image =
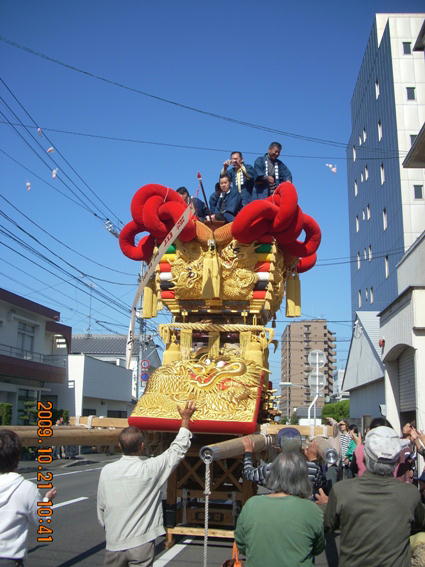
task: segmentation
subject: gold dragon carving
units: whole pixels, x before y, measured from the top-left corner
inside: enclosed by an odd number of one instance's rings
[[[145,393],[140,399],[132,415],[150,418],[180,419],[176,408],[176,404],[183,404],[188,400],[195,400],[197,408],[196,418],[200,420],[225,421],[251,421],[253,417],[262,375],[268,371],[256,363],[242,359],[230,352],[226,355],[219,355],[216,359],[209,358],[209,354],[203,354],[199,359],[185,360],[162,366],[151,374]]]

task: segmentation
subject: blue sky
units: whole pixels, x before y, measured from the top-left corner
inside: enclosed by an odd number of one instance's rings
[[[210,193],[229,150],[241,150],[251,164],[274,138],[283,144],[282,158],[291,170],[303,210],[316,218],[324,233],[317,267],[302,276],[303,317],[324,317],[332,321],[328,326],[337,333],[338,364],[343,366],[348,350],[350,330],[349,259],[345,149],[350,131],[350,100],[375,12],[420,12],[423,2],[406,0],[325,2],[255,1],[212,2],[80,1],[69,2],[2,0],[0,7],[1,35],[12,41],[79,68],[142,91],[207,111],[302,136],[272,134],[190,111],[108,84],[0,42],[0,61],[3,80],[80,176],[71,171],[56,151],[52,156],[59,164],[58,176],[77,192],[91,195],[90,211],[76,205],[45,182],[75,198],[58,179],[51,179],[49,167],[41,161],[9,125],[0,123],[0,148],[35,173],[30,173],[0,152],[1,192],[17,209],[0,198],[0,208],[9,218],[0,217],[1,229],[24,240],[69,272],[60,276],[82,287],[70,274],[97,285],[92,295],[91,332],[124,331],[129,321],[124,308],[132,303],[138,264],[122,256],[115,238],[105,230],[101,218],[107,206],[124,224],[130,220],[129,203],[136,189],[150,181],[173,187],[184,185],[195,190],[197,171],[203,174],[205,187]],[[34,251],[26,251],[2,233],[0,240],[14,250],[0,246],[0,286],[60,311],[64,323],[72,326],[75,333],[87,331],[90,296],[57,278],[58,268],[40,259]],[[32,123],[1,82],[0,95],[26,125]],[[117,138],[133,139],[157,144],[125,142],[53,132],[46,128]],[[20,214],[19,210],[61,241],[99,264],[94,264],[61,245]],[[59,256],[54,257],[10,222],[11,218]],[[279,352],[270,359],[274,381],[278,382]],[[35,136],[43,147],[39,153],[48,164],[47,138]],[[117,300],[100,303],[96,293],[103,291]],[[17,122],[0,98],[0,109],[11,122]],[[304,139],[311,137],[337,142],[319,144]],[[19,252],[49,269],[52,273],[19,256]],[[324,163],[336,163],[337,174],[331,173]],[[285,325],[283,312],[277,330],[279,336]],[[199,149],[171,147],[166,145],[191,146]],[[90,276],[118,283],[102,282]],[[102,199],[103,205],[88,187]]]

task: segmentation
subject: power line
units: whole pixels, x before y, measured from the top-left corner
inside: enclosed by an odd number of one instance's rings
[[[66,260],[61,256],[52,250],[44,244],[37,238],[26,230],[13,219],[3,211],[0,208],[0,215],[9,222],[15,226],[21,231],[38,244],[50,252],[54,256],[79,273],[84,277],[116,285],[127,286],[135,286],[135,283],[128,283],[116,282],[97,277],[86,273]]]
[[[44,135],[49,143],[54,147],[57,152],[74,173],[83,183],[89,190],[104,206],[117,220],[121,225],[125,224],[116,215],[106,204],[102,199],[88,184],[85,180],[71,164],[59,149],[48,136]],[[0,76],[0,80],[17,103],[20,107],[30,119],[33,123],[34,127],[38,127],[37,123],[28,111],[19,100],[4,80]],[[91,199],[87,197],[93,205],[94,204]],[[19,122],[25,127],[21,121]]]
[[[91,262],[98,266],[120,274],[131,276],[135,277],[135,274],[125,272],[111,268],[98,262],[76,250],[65,243],[49,232],[24,213],[19,209],[9,200],[5,196],[0,194],[0,197],[25,218],[34,225],[49,236],[51,238],[60,244],[74,253]],[[132,284],[124,284],[127,285],[134,285]]]
[[[99,213],[101,217],[105,221],[109,220],[96,203],[83,191],[78,186],[70,176],[61,168],[61,172],[69,181],[86,199]],[[4,99],[0,95],[0,99],[9,111],[20,123],[30,137],[43,152],[44,154],[45,149],[40,142],[22,123],[17,115]],[[49,171],[53,171],[50,165],[39,155],[35,149],[9,120],[1,110],[0,114],[6,119],[8,123],[15,131],[18,135],[30,148],[43,163],[48,167]],[[74,195],[78,199],[85,204],[89,210],[90,206],[83,202],[80,196],[59,176],[58,178]],[[47,155],[59,171],[59,165],[49,152]]]
[[[118,82],[88,71],[81,69],[28,47],[24,46],[6,38],[0,35],[0,40],[16,48],[71,70],[106,83],[137,94],[193,112],[232,123],[247,127],[297,139],[343,148],[347,147],[346,143],[298,134],[269,127],[237,119],[208,111],[159,96],[153,94]]]
[[[12,240],[39,257],[51,265],[57,268],[66,275],[77,281],[81,284],[90,289],[90,292],[68,281],[29,258],[3,242],[0,242],[0,244],[34,264],[68,284],[89,295],[95,290],[96,295],[94,298],[108,306],[112,309],[119,310],[121,315],[130,313],[130,310],[123,304],[121,305],[114,299],[95,288],[94,288],[76,276],[72,274],[51,260],[47,258],[36,250],[8,232],[0,228],[0,233]],[[103,301],[104,298],[107,302]]]
[[[49,171],[51,171],[51,167],[45,160],[28,141],[19,131],[8,119],[6,115],[0,110],[0,115],[4,117],[7,122],[15,131],[18,135],[37,157],[42,161]],[[60,177],[57,177],[62,184],[79,200],[86,210],[104,221],[105,219],[100,216],[86,204],[81,199],[71,187]],[[33,139],[35,137],[30,134]]]
[[[71,201],[78,206],[82,208],[87,212],[94,215],[95,217],[103,223],[102,219],[95,213],[89,209],[83,204],[79,201],[74,200],[74,199],[59,189],[59,188],[48,182],[32,170],[14,158],[4,150],[0,148],[0,152],[2,153],[12,161],[19,165],[24,169],[31,173],[32,176],[38,179],[59,193],[64,197]]]
[[[8,273],[0,272],[0,274],[4,276],[14,282],[27,288],[33,293],[46,298],[51,302],[63,307],[67,310],[74,312],[83,316],[89,319],[89,315],[76,309],[71,307],[67,304],[63,303],[56,299],[53,300],[52,297],[43,293],[42,290],[36,290],[32,288],[25,283],[18,280],[14,278]],[[52,285],[48,285],[44,282],[38,278],[28,272],[24,270],[20,269],[20,273],[24,274],[41,283],[47,286],[42,289],[49,289],[55,287]],[[16,265],[9,262],[3,258],[0,258],[1,261],[16,269]],[[66,297],[73,301],[76,299],[68,295],[61,290],[60,292],[61,296]],[[95,309],[93,311],[103,315],[105,314]],[[83,306],[88,310],[88,306],[84,305]],[[62,312],[61,317],[62,319]]]
[[[225,148],[215,148],[203,146],[178,144],[163,142],[158,142],[150,140],[144,140],[136,138],[130,138],[81,132],[70,130],[51,128],[41,126],[42,132],[46,131],[103,140],[139,144],[174,148],[179,149],[197,150],[230,154],[234,150]],[[344,156],[332,156],[326,155],[322,156],[299,154],[289,154],[285,152],[281,155],[285,157],[298,158],[332,160],[339,160],[350,161],[351,158]],[[374,157],[370,156],[363,156],[359,159],[372,161],[386,159],[402,159],[407,153],[407,151],[401,151],[395,155]],[[243,155],[253,155],[257,156],[261,154],[261,151],[253,151],[243,150]],[[17,123],[11,123],[17,126],[32,128],[36,128],[36,126],[24,125]],[[6,124],[5,120],[0,122]]]

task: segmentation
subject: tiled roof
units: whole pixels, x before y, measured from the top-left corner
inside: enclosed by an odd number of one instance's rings
[[[115,335],[111,334],[107,335],[97,335],[77,334],[72,336],[72,354],[108,355],[125,356],[126,353],[127,335]],[[133,346],[133,354],[138,354],[139,342],[137,337]],[[151,338],[149,340],[149,348],[155,347],[155,346]]]

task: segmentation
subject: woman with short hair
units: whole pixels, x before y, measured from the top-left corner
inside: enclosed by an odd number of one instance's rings
[[[299,451],[288,451],[278,455],[272,463],[266,486],[272,491],[270,494],[253,496],[244,505],[238,519],[235,534],[235,538],[239,551],[246,556],[246,567],[292,567],[296,566],[313,567],[313,557],[324,550],[323,516],[319,507],[310,500],[312,488],[307,476],[307,465],[305,459]]]

